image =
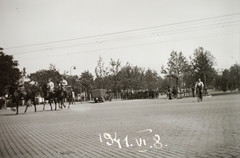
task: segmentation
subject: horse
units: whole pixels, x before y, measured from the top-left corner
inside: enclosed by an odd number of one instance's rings
[[[55,97],[57,100],[59,104],[59,108],[63,109],[62,108],[62,107],[66,108],[65,103],[64,105],[64,100],[66,97],[66,95],[64,91],[63,92],[63,87],[61,83],[60,85],[56,86],[54,92],[55,90]]]
[[[70,108],[70,104],[72,103],[73,105],[73,98],[74,100],[73,95],[73,93],[71,92],[73,92],[71,87],[69,86],[67,87],[66,88],[66,97],[69,103],[68,108]]]
[[[202,92],[202,88],[203,90],[202,86],[197,86],[196,89],[197,98],[198,102],[202,102],[203,95]]]
[[[40,86],[41,92],[41,96],[44,98],[43,109],[44,112],[45,108],[46,101],[47,99],[51,108],[52,111],[52,106],[51,104],[53,100],[55,104],[55,110],[57,110],[57,103],[56,99],[55,94],[54,92],[50,93],[52,92],[49,92],[47,85],[48,84],[43,84]]]
[[[8,93],[10,94],[12,102],[13,103],[16,105],[16,114],[20,113],[19,112],[18,108],[19,106],[19,102],[24,99],[26,106],[24,113],[26,113],[29,105],[28,102],[30,99],[34,106],[34,111],[37,112],[36,105],[35,97],[36,97],[39,92],[39,89],[37,85],[32,85],[28,83],[25,83],[25,88],[24,93],[18,90],[18,85],[14,84],[12,84],[9,86],[8,87]]]

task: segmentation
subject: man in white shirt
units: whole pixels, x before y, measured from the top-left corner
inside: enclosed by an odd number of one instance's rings
[[[197,88],[201,87],[202,90],[204,86],[204,85],[200,78],[199,79],[197,83],[196,82],[195,88],[196,88],[199,87]]]
[[[199,93],[200,100],[202,101],[202,96],[203,90],[202,92],[204,85],[200,78],[199,79],[195,86],[196,92],[197,95]]]
[[[62,77],[60,83],[60,87],[62,84],[62,88],[64,92],[64,93],[66,97],[67,91],[66,93],[67,89],[68,82]]]
[[[21,94],[26,95],[25,86],[24,87],[25,81],[25,76],[23,76],[25,75],[21,76],[19,80],[17,82],[18,88],[17,89]]]
[[[53,83],[51,78],[49,78],[47,85],[48,88],[50,93],[53,93],[54,91],[54,83]]]

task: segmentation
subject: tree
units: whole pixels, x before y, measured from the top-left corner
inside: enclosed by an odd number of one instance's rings
[[[239,91],[239,87],[240,79],[239,81],[240,71],[240,64],[239,66],[236,62],[236,64],[232,65],[229,70],[230,72],[230,77],[231,89],[236,89],[237,87]]]
[[[76,94],[80,93],[81,91],[81,84],[79,79],[77,75],[72,76],[72,75],[68,76],[67,75],[66,79],[69,85],[71,85],[71,87]]]
[[[97,67],[95,68],[95,72],[96,78],[94,82],[95,86],[95,87],[100,89],[101,88],[105,88],[107,83],[106,80],[104,82],[104,76],[105,78],[108,74],[107,68],[104,67],[104,63],[100,55],[99,58],[99,59],[97,63]]]
[[[112,58],[110,62],[111,63],[109,63],[111,67],[110,66],[110,71],[109,75],[111,76],[109,76],[110,82],[108,82],[112,85],[111,88],[112,90],[116,92],[116,98],[118,97],[119,85],[119,79],[118,75],[121,67],[121,63],[118,58],[117,62],[116,60],[115,62]]]
[[[3,52],[3,48],[0,48],[0,96],[4,95],[6,94],[5,90],[6,86],[10,85],[14,83],[19,79],[20,75],[20,71],[17,67],[18,65],[18,61],[13,60],[13,56],[9,55],[5,55]]]
[[[165,69],[163,65],[162,68],[161,73],[165,74],[166,75],[170,78],[175,78],[176,80],[176,86],[180,85],[179,84],[179,79],[182,78],[183,78],[185,70],[188,64],[187,65],[187,60],[185,56],[184,57],[181,51],[178,55],[178,53],[174,51],[172,51],[170,55],[170,59],[169,57],[167,65],[169,66]]]
[[[132,89],[132,69],[130,65],[130,63],[125,63],[127,64],[123,67],[121,69],[118,74],[119,78],[119,88],[122,90],[127,90]]]
[[[49,67],[49,70],[40,70],[34,73],[32,73],[28,76],[31,80],[36,81],[40,84],[44,84],[47,83],[49,78],[52,78],[52,82],[53,81],[55,85],[58,84],[58,83],[60,80],[62,76],[59,72],[59,71],[56,70],[55,66],[51,64]]]
[[[90,92],[90,91],[93,87],[94,82],[93,79],[93,75],[88,71],[83,71],[85,72],[81,73],[80,81],[81,81],[83,91],[82,89],[82,91],[86,92]]]
[[[213,67],[215,64],[215,58],[210,52],[205,50],[201,47],[197,48],[199,49],[195,49],[193,56],[193,59],[191,60],[191,64],[193,67],[195,80],[198,80],[196,79],[201,78],[205,85],[206,90],[207,89],[207,85],[212,83],[216,71],[215,70]]]
[[[230,84],[229,80],[230,82],[230,74],[229,70],[225,69],[222,74],[222,80],[221,81],[222,89],[224,92],[227,91],[228,87],[229,89]]]
[[[148,69],[145,74],[145,81],[147,89],[150,91],[156,90],[158,87],[158,77],[157,72],[150,69]]]

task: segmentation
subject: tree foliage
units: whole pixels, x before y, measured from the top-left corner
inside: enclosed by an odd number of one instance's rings
[[[49,68],[49,70],[45,70],[43,69],[38,71],[34,73],[32,73],[27,77],[31,78],[29,79],[37,82],[40,84],[42,84],[47,83],[49,78],[51,78],[54,83],[54,84],[58,84],[62,76],[59,72],[60,71],[57,71],[54,65],[50,65]]]
[[[188,67],[188,62],[185,56],[183,56],[182,52],[178,53],[176,51],[172,51],[170,55],[170,58],[168,59],[167,68],[164,68],[164,66],[162,66],[161,71],[161,73],[165,74],[167,77],[171,78],[175,78],[176,80],[176,86],[180,85],[179,84],[179,79],[181,79],[185,76],[183,75],[187,75],[186,71]]]
[[[103,79],[108,75],[108,73],[107,69],[109,68],[105,68],[103,60],[101,57],[102,56],[99,56],[99,60],[97,61],[97,65],[95,69],[95,73],[96,77],[95,82],[95,87],[101,89],[99,88],[103,88],[106,87],[106,83],[107,81]]]
[[[81,73],[80,79],[82,86],[82,91],[86,92],[90,92],[93,87],[94,83],[93,76],[89,71],[84,71],[86,72]]]
[[[20,71],[17,67],[18,65],[18,61],[15,61],[11,55],[6,55],[2,52],[3,50],[1,47],[0,54],[0,96],[1,96],[6,94],[5,89],[6,86],[14,83],[19,79],[20,75]]]
[[[193,71],[195,79],[196,80],[200,77],[205,84],[206,85],[211,84],[214,78],[215,73],[215,69],[213,67],[215,64],[215,58],[210,52],[205,50],[201,47],[197,48],[199,49],[195,49],[193,56],[193,60],[192,58],[191,62],[194,72]]]

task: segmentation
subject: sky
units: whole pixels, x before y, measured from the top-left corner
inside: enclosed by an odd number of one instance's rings
[[[160,75],[162,65],[167,66],[168,59],[172,51],[181,52],[188,58],[193,55],[195,49],[201,47],[210,52],[216,59],[215,69],[229,69],[233,64],[240,63],[240,0],[64,0],[20,0],[0,0],[0,47],[4,48],[4,53],[8,55],[13,55],[14,60],[18,60],[20,71],[25,67],[28,74],[44,69],[48,69],[50,64],[55,65],[62,75],[65,72],[72,75],[81,75],[82,72],[88,71],[95,75],[94,71],[100,56],[107,67],[111,59],[115,61],[119,60],[123,67],[128,61],[131,65],[154,70]],[[76,69],[72,69],[75,65]]]

